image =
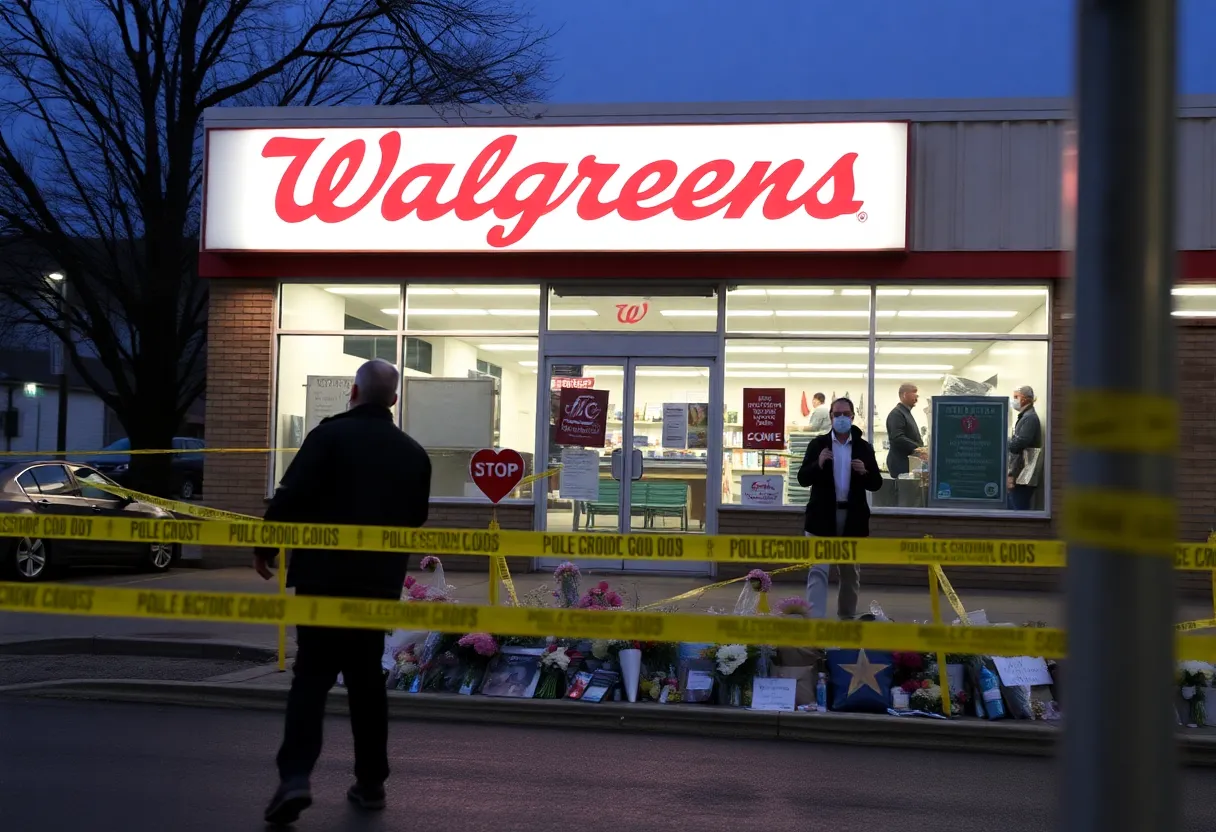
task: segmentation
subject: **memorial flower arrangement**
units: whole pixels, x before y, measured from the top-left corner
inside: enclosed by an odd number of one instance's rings
[[[560,564],[553,573],[557,587],[553,592],[553,597],[557,599],[560,606],[564,608],[572,608],[579,605],[580,598],[579,591],[579,585],[581,574],[577,566],[571,562],[567,561]]]
[[[804,617],[810,617],[812,609],[812,605],[802,597],[794,596],[780,600],[776,606],[776,610],[778,614],[782,615]]]
[[[567,649],[556,644],[550,644],[541,658],[540,666],[541,678],[534,695],[537,699],[556,699],[564,693],[564,686],[567,672],[572,662],[577,654],[572,655]]]
[[[747,581],[751,584],[752,589],[759,592],[766,593],[770,591],[772,587],[772,579],[768,572],[758,568],[750,570],[746,577]]]
[[[1216,668],[1206,662],[1194,661],[1183,661],[1178,664],[1178,677],[1179,693],[1188,704],[1189,710],[1188,724],[1202,727],[1206,726],[1206,693],[1216,673]]]
[[[394,673],[396,680],[395,687],[399,690],[408,690],[420,671],[420,667],[415,644],[408,644],[394,655]]]
[[[647,698],[653,701],[664,701],[668,703],[679,702],[678,680],[663,673],[656,673],[642,680],[639,686],[641,693]],[[666,698],[662,695],[666,689]]]
[[[457,641],[456,645],[466,666],[461,685],[461,692],[473,693],[480,684],[491,661],[499,651],[499,644],[493,636],[487,633],[480,632],[466,634]]]
[[[602,661],[610,659],[614,659],[621,649],[632,646],[631,642],[612,640],[599,639],[592,642],[592,656]]]
[[[423,558],[420,563],[420,568],[424,571],[433,573],[438,568],[442,566],[441,560],[437,556],[429,555]]]
[[[677,665],[679,645],[675,643],[663,642],[650,642],[634,641],[627,643],[629,647],[640,650],[642,662],[648,671],[655,674],[667,671]]]
[[[608,582],[602,581],[595,586],[591,588],[579,601],[577,606],[582,609],[607,610],[620,608],[623,604],[623,600],[618,593],[610,589]]]
[[[912,709],[932,713],[942,714],[942,694],[940,686],[924,679],[922,686],[911,693],[909,705]],[[957,716],[962,714],[962,705],[957,694],[951,702],[951,716]]]
[[[702,653],[703,658],[714,662],[715,675],[719,684],[719,700],[722,704],[745,705],[750,704],[751,682],[756,674],[757,659],[760,654],[759,648],[751,645],[729,644],[725,645],[714,645],[704,649]]]

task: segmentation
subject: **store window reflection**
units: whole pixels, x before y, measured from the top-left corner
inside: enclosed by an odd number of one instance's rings
[[[490,285],[410,284],[406,289],[406,316],[402,326],[412,332],[459,332],[469,334],[536,335],[539,329],[540,289],[538,285]]]
[[[398,283],[386,284],[319,284],[283,283],[280,297],[280,329],[290,331],[393,331],[397,329],[402,286]]]
[[[748,286],[730,288],[727,294],[727,332],[741,335],[798,336],[867,336],[869,332],[871,289],[868,285],[856,286]]]

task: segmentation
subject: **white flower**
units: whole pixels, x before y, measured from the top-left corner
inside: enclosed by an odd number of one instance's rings
[[[1184,699],[1190,701],[1195,695],[1197,689],[1193,686],[1183,686],[1180,690],[1181,694]]]
[[[719,648],[716,654],[718,672],[723,675],[731,675],[747,660],[748,655],[746,646],[737,645],[725,645]]]
[[[542,665],[547,668],[554,668],[563,671],[567,670],[571,659],[563,647],[557,650],[545,653],[542,659]]]
[[[1190,660],[1180,662],[1178,666],[1181,673],[1200,674],[1206,679],[1210,681],[1216,673],[1216,669],[1209,663],[1199,661]]]
[[[596,658],[602,660],[607,659],[609,652],[610,642],[607,640],[594,640],[592,646],[592,655]]]

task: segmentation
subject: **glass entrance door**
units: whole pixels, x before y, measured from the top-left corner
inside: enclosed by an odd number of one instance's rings
[[[540,517],[542,528],[557,531],[683,534],[703,534],[714,530],[719,487],[709,487],[721,464],[721,413],[710,406],[722,396],[713,396],[715,360],[698,358],[597,358],[549,357],[541,374],[550,396],[546,435],[548,467],[564,466],[562,477],[552,477]],[[709,564],[602,560],[579,562],[580,570],[708,573]],[[595,437],[572,436],[568,428],[606,399],[603,443]],[[543,560],[542,567],[560,562]]]

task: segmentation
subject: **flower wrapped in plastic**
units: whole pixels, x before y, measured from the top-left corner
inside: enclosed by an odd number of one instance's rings
[[[1183,661],[1178,664],[1177,680],[1181,697],[1188,703],[1188,724],[1203,728],[1206,724],[1206,696],[1216,671],[1211,664],[1199,661]]]
[[[557,599],[559,607],[572,608],[578,606],[580,600],[579,587],[581,573],[577,566],[569,561],[560,564],[553,573],[557,587],[553,592],[553,597]]]
[[[572,661],[572,656],[567,649],[556,644],[550,644],[542,655],[540,665],[541,678],[533,698],[546,699],[556,699],[564,694],[566,676]]]
[[[456,587],[447,584],[441,560],[437,556],[429,555],[422,559],[420,566],[423,572],[423,576],[420,580],[407,575],[403,589],[402,600],[447,602],[452,600],[452,594]]]
[[[460,687],[460,693],[474,693],[479,686],[491,661],[499,653],[499,643],[492,635],[482,632],[465,634],[456,642],[466,668]]]
[[[771,576],[762,569],[753,569],[747,575],[744,581],[744,585],[737,600],[733,611],[733,615],[755,615],[762,611],[761,607],[768,591],[771,590],[772,583]]]

